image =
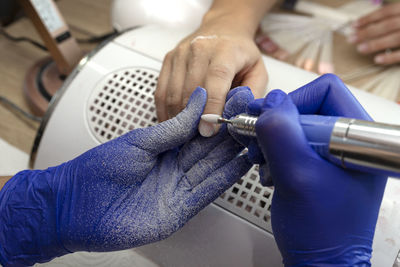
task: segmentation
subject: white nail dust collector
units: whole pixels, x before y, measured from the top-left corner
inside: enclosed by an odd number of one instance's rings
[[[82,60],[53,99],[38,132],[31,156],[32,167],[41,169],[58,164],[71,159],[91,148],[136,128],[145,127],[157,123],[153,96],[164,55],[176,45],[188,32],[167,30],[157,26],[146,26],[135,30],[127,31],[102,45]],[[190,221],[179,231],[166,240],[135,249],[160,266],[228,266],[232,267],[255,266],[282,266],[281,257],[273,238],[270,222],[270,210],[273,188],[261,187],[255,166],[249,173]],[[400,189],[399,180],[390,179],[385,194],[375,236],[373,262],[377,266],[392,266],[400,249],[400,210],[397,193]],[[264,56],[270,79],[268,88],[281,88],[288,92],[315,79],[316,75]],[[368,93],[352,89],[355,95],[377,121],[400,124],[400,106]]]

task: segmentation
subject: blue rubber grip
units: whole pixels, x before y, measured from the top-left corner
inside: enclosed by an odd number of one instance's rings
[[[332,132],[334,125],[339,117],[324,116],[318,115],[300,115],[300,122],[306,137],[310,145],[318,154],[327,159],[331,158],[330,157],[329,150],[329,145]]]

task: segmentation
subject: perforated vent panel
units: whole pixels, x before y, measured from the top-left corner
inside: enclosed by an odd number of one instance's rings
[[[136,128],[141,128],[153,125],[157,123],[154,100],[154,94],[156,87],[158,72],[154,70],[146,68],[126,68],[111,73],[97,84],[88,100],[87,110],[87,120],[93,136],[102,143],[110,140]],[[224,193],[214,203],[258,226],[270,232],[271,232],[270,217],[270,207],[273,190],[270,188],[264,187],[259,183],[258,166],[253,166],[251,170],[237,183]]]
[[[270,212],[273,190],[271,187],[263,187],[259,182],[258,165],[254,165],[247,174],[242,177],[239,181],[224,193],[215,202],[215,203],[264,229],[272,233],[272,228],[270,222],[271,215]]]
[[[134,129],[146,127],[155,124],[157,120],[154,102],[154,94],[157,81],[158,72],[145,68],[130,68],[117,71],[108,75],[97,85],[89,99],[87,112],[89,125],[93,135],[102,143],[112,139]]]

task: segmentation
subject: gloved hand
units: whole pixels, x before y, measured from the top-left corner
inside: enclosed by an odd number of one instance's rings
[[[229,136],[225,127],[214,138],[203,138],[198,135],[197,126],[206,102],[206,91],[198,87],[194,92],[185,110],[172,119],[150,128],[134,130],[122,136],[88,151],[73,160],[46,170],[23,171],[14,176],[0,192],[0,261],[4,266],[13,265],[31,265],[37,262],[45,262],[57,256],[76,251],[108,251],[125,249],[145,244],[166,238],[181,227],[191,218],[226,190],[252,167],[246,155],[238,157],[238,153],[244,148]],[[242,99],[252,99],[251,90],[242,87],[231,91],[224,113],[228,118],[238,112],[243,112],[248,103]]]
[[[335,75],[326,75],[287,95],[279,90],[272,91],[266,98],[261,108],[262,113],[256,125],[257,138],[263,153],[268,159],[268,165],[275,189],[272,202],[271,218],[274,236],[283,257],[283,261],[286,266],[369,266],[376,222],[387,179],[383,176],[376,176],[360,172],[345,170],[324,160],[309,146],[299,122],[299,112],[303,114],[317,114],[348,117],[370,120],[369,116],[342,82]],[[251,104],[257,107],[257,101]]]

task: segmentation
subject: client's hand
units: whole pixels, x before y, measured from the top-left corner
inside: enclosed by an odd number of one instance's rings
[[[367,54],[378,53],[374,58],[375,63],[384,65],[397,63],[400,62],[400,3],[394,3],[385,5],[379,9],[361,18],[354,23],[355,29],[355,33],[349,37],[349,42],[357,44],[357,48],[360,53]]]
[[[267,82],[267,73],[260,53],[253,39],[252,32],[246,28],[246,30],[241,30],[242,26],[233,24],[225,19],[225,15],[203,23],[199,29],[180,42],[177,47],[168,53],[164,59],[155,95],[158,119],[162,121],[172,118],[184,108],[193,90],[199,85],[204,87],[207,91],[207,103],[204,110],[204,114],[222,114],[226,97],[230,88],[244,84],[252,89],[255,96],[263,97]],[[204,136],[212,136],[218,132],[218,126],[202,121],[199,125],[200,134]]]

